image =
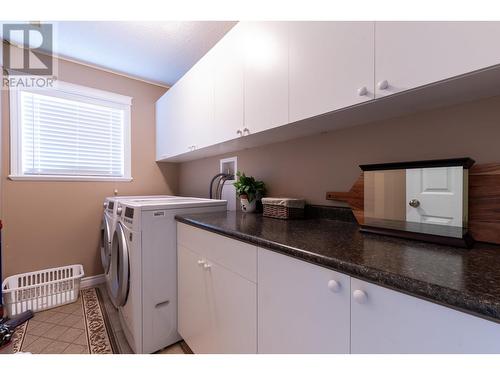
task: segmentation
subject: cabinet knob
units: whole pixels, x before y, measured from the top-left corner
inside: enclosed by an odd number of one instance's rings
[[[339,291],[341,287],[341,285],[338,281],[334,280],[330,280],[328,283],[328,289],[333,292],[335,293]]]
[[[383,80],[379,82],[377,86],[378,86],[378,89],[382,90],[386,90],[389,86],[389,84],[387,80]]]
[[[203,260],[198,260],[197,263],[200,267],[201,266],[205,264],[205,261]]]
[[[203,268],[206,270],[209,270],[211,267],[211,265],[207,263],[203,264]]]
[[[237,135],[242,136],[243,134],[242,130],[238,129],[237,131]]]
[[[362,304],[366,302],[368,298],[368,296],[365,291],[359,290],[355,290],[353,293],[353,299],[358,303]]]
[[[245,135],[245,132],[247,136],[248,134],[249,136],[250,132],[248,128],[244,128],[243,131],[243,135]]]
[[[357,91],[359,96],[366,96],[368,93],[367,87],[364,86],[360,88]]]

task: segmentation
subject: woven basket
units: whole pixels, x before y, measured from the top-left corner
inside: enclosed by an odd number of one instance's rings
[[[304,204],[303,200],[300,200],[288,198],[262,198],[263,210],[263,216],[268,217],[282,219],[299,219],[304,217]]]

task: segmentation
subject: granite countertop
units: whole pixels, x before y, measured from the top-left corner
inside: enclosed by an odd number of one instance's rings
[[[357,223],[327,219],[282,220],[262,217],[262,215],[236,212],[219,212],[175,216],[178,221],[275,251],[393,289],[488,319],[500,322],[500,246],[483,244],[477,244],[470,250],[359,232]]]

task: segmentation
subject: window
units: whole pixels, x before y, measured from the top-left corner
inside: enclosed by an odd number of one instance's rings
[[[23,88],[11,89],[10,99],[11,115],[11,179],[86,180],[115,180],[130,181],[130,116],[131,98],[112,93],[62,82],[57,82],[54,88],[33,90]]]

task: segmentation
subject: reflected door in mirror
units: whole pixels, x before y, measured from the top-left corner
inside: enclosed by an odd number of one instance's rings
[[[406,221],[461,227],[464,225],[463,197],[464,169],[460,166],[454,166],[452,167],[422,168],[410,169],[406,169]]]

